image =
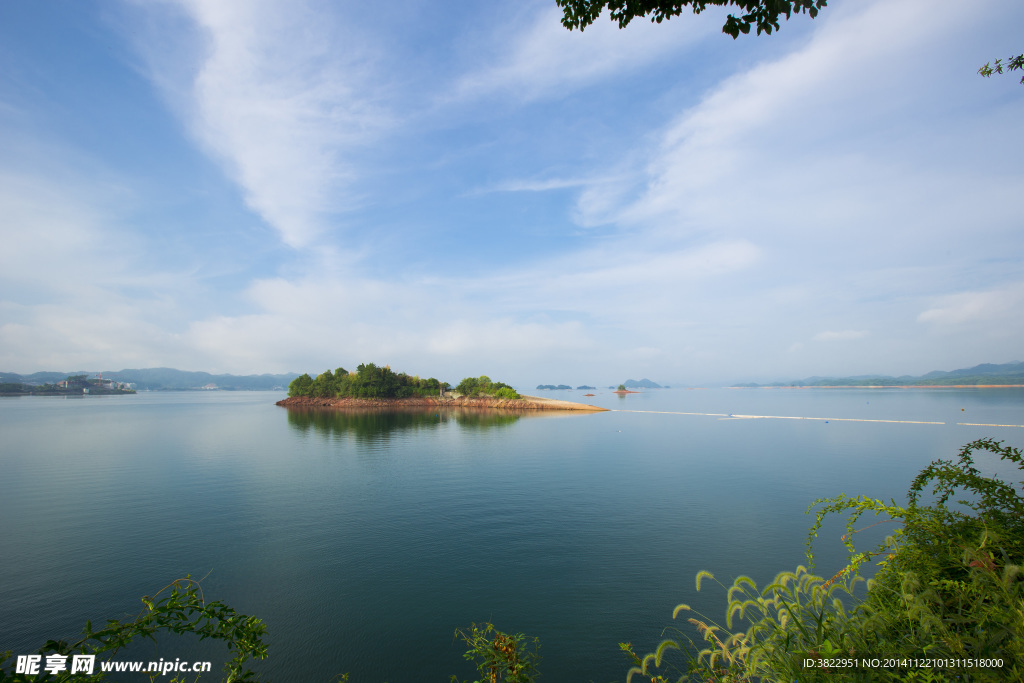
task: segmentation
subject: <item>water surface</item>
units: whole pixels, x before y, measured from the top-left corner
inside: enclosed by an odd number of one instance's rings
[[[203,576],[206,595],[266,620],[272,657],[259,667],[271,681],[324,681],[349,671],[353,681],[447,681],[450,674],[473,675],[452,632],[479,621],[541,637],[544,680],[622,681],[628,666],[616,643],[629,640],[642,650],[654,647],[676,604],[685,601],[717,619],[725,608],[721,591],[694,592],[695,572],[706,568],[727,583],[740,573],[762,582],[802,562],[809,501],[843,492],[901,501],[914,475],[935,457],[952,457],[963,443],[987,435],[1024,447],[1024,428],[967,426],[956,423],[1024,424],[1024,391],[927,389],[777,390],[659,390],[619,397],[604,389],[588,400],[579,391],[543,393],[631,412],[532,415],[441,411],[295,412],[273,405],[282,396],[266,392],[157,393],[76,399],[25,397],[0,399],[0,549],[0,648],[28,654],[46,639],[75,636],[88,618],[96,622],[139,612],[138,598],[183,575]],[[824,574],[843,566],[838,522],[823,533],[818,568]],[[168,638],[155,656],[187,658],[212,651]],[[824,418],[820,420],[729,419],[739,414]],[[837,422],[835,418],[940,422],[936,424]],[[983,459],[983,467],[1011,474],[1006,467]]]

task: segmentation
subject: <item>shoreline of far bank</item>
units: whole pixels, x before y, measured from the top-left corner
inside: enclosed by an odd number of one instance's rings
[[[609,409],[587,404],[524,395],[518,399],[502,399],[491,397],[457,397],[362,398],[342,397],[321,398],[302,396],[289,397],[275,404],[287,408],[331,408],[335,409],[358,408],[394,408],[417,407],[444,408],[488,408],[517,411],[543,411],[548,410],[586,412],[603,412]]]
[[[979,389],[1002,388],[1024,388],[1024,384],[965,384],[961,385],[947,384],[905,384],[901,385],[763,385],[750,387],[744,386],[736,386],[724,387],[730,389],[860,389],[916,389],[920,388],[935,389],[962,389],[975,388]]]

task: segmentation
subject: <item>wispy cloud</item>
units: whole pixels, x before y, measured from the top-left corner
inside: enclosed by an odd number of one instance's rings
[[[813,336],[812,341],[821,342],[844,341],[850,341],[864,338],[868,335],[868,331],[858,330],[846,330],[842,331],[825,331],[818,333]]]
[[[918,322],[945,328],[997,324],[1002,327],[1009,323],[1016,327],[1024,326],[1018,322],[1021,317],[1020,313],[1024,308],[1024,284],[1016,283],[1012,285],[991,290],[966,292],[949,295],[939,298],[932,307],[922,312],[917,318]]]
[[[718,29],[709,22],[670,22],[658,25],[638,20],[622,31],[612,22],[601,20],[582,32],[566,30],[560,23],[561,10],[555,6],[529,14],[525,27],[519,30],[511,41],[504,39],[509,27],[502,25],[481,49],[490,53],[481,66],[462,76],[455,88],[456,98],[471,98],[495,95],[513,97],[520,102],[545,97],[562,97],[568,91],[593,84],[614,74],[626,74],[658,60],[667,54],[685,49]]]
[[[594,179],[571,178],[553,178],[544,180],[534,179],[526,179],[510,180],[477,189],[471,194],[484,194],[492,192],[544,192],[556,190],[589,186],[595,183]],[[618,179],[609,179],[604,182],[613,182]]]
[[[863,252],[871,251],[873,240],[892,235],[894,223],[907,238],[919,240],[940,225],[948,231],[981,212],[1001,213],[1002,203],[964,200],[989,194],[990,183],[1004,187],[1000,172],[1002,152],[965,120],[927,114],[950,109],[950,97],[984,98],[968,65],[951,65],[928,46],[959,39],[965,23],[978,21],[975,10],[965,6],[938,13],[921,0],[842,5],[821,15],[809,42],[792,52],[741,71],[712,89],[698,104],[682,113],[650,149],[645,189],[636,200],[600,209],[609,219],[648,225],[670,224],[687,231],[770,231],[776,238],[817,240],[828,232],[849,231],[851,245]],[[974,165],[980,153],[993,158],[989,178],[964,178],[961,168]],[[586,204],[605,199],[582,196],[581,213],[593,213]],[[907,161],[930,158],[934,163],[923,169]]]
[[[330,215],[350,209],[361,200],[352,187],[359,174],[352,156],[372,142],[391,124],[392,116],[380,97],[380,85],[373,80],[373,44],[323,8],[308,2],[295,3],[181,0],[178,5],[199,34],[199,40],[182,44],[201,54],[157,52],[144,36],[137,41],[157,82],[185,118],[189,129],[241,187],[247,204],[274,228],[286,243],[297,248],[308,244],[331,227]],[[194,70],[182,70],[178,61],[195,65]],[[339,42],[349,49],[337,50]]]

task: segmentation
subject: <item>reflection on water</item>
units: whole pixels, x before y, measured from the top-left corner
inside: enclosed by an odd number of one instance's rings
[[[329,438],[345,435],[352,436],[359,440],[376,441],[387,439],[395,434],[434,429],[453,423],[466,430],[487,430],[511,425],[524,416],[522,412],[491,409],[452,408],[352,408],[342,409],[288,408],[288,424],[294,429],[305,433],[314,432]]]

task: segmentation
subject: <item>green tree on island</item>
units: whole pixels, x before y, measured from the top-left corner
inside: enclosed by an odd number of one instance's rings
[[[353,373],[341,367],[334,370],[326,370],[315,378],[306,373],[296,378],[290,383],[288,392],[291,397],[301,396],[320,398],[404,398],[441,396],[451,385],[432,377],[427,379],[392,371],[389,366],[378,366],[373,363],[359,365]],[[486,375],[475,378],[465,378],[455,390],[466,396],[486,395],[501,398],[521,398],[508,384],[492,382]]]
[[[455,391],[467,397],[474,397],[480,395],[489,396],[499,398],[516,399],[521,397],[512,387],[504,383],[499,382],[495,383],[488,376],[484,375],[476,378],[470,377],[465,378],[456,386]]]

